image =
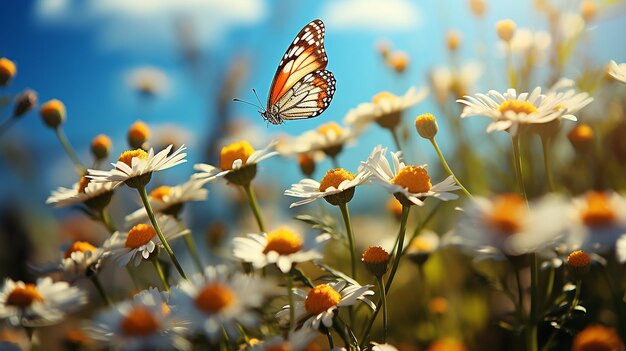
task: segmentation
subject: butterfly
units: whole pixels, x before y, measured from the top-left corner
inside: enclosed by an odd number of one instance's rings
[[[294,40],[287,50],[279,64],[269,91],[266,108],[261,107],[260,115],[270,124],[282,124],[286,120],[291,120],[311,118],[319,115],[328,108],[336,89],[336,81],[331,71],[325,70],[328,60],[324,46],[325,25],[321,20],[316,19],[305,26],[296,36]],[[234,101],[246,102],[238,99]]]

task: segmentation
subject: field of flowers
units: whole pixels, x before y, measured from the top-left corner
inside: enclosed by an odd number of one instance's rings
[[[593,25],[599,11],[610,12],[617,4],[585,0],[578,7],[563,9],[539,0],[535,6],[549,24],[549,32],[518,27],[514,21],[504,18],[488,27],[497,33],[506,73],[487,67],[482,86],[488,86],[488,76],[505,75],[510,89],[475,91],[478,68],[463,63],[457,52],[464,43],[460,32],[450,30],[444,43],[454,65],[433,70],[407,91],[382,92],[348,110],[341,123],[319,116],[316,128],[293,137],[277,133],[264,145],[239,137],[253,126],[240,125],[236,136],[224,125],[222,138],[208,146],[208,162],[190,164],[185,139],[173,130],[157,141],[150,124],[138,121],[127,128],[127,145],[113,145],[110,137],[102,133],[91,140],[91,161],[81,159],[63,130],[72,121],[62,100],[41,101],[33,89],[1,99],[10,116],[0,124],[0,139],[12,133],[12,126],[37,113],[72,161],[76,175],[50,192],[46,205],[77,209],[61,247],[53,249],[56,258],[37,257],[38,248],[60,240],[39,235],[29,242],[21,229],[6,224],[0,239],[3,266],[0,298],[0,350],[395,350],[625,350],[626,324],[626,65],[623,58],[579,67],[576,76],[564,77],[578,49],[586,44],[586,27]],[[411,58],[381,41],[375,51],[388,73],[402,77]],[[282,169],[270,165],[274,157],[297,165],[303,179],[280,189]],[[5,57],[0,58],[0,86],[7,87],[21,80],[15,62]],[[343,152],[357,142],[371,146],[361,156],[358,168],[343,168]],[[186,168],[189,179],[179,184],[167,183],[167,173]],[[136,85],[145,98],[155,94],[153,75]],[[468,15],[480,20],[486,5],[482,0],[471,0]],[[363,140],[368,129],[382,129],[390,136],[383,140]],[[408,111],[430,99],[438,109],[416,115]],[[204,228],[195,228],[191,216],[219,217]],[[467,127],[479,119],[489,120],[486,130]],[[423,164],[425,153],[440,162]],[[259,179],[262,174],[275,180],[272,186]],[[228,208],[232,216],[214,215]],[[232,103],[226,88],[223,100]],[[278,127],[268,124],[267,133]],[[33,181],[48,175],[35,174]]]

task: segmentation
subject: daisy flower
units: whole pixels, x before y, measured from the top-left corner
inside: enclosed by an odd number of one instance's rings
[[[609,75],[613,77],[615,79],[623,83],[626,83],[626,63],[622,63],[618,64],[613,60],[611,60],[608,71]]]
[[[80,181],[74,184],[72,188],[59,187],[57,190],[53,191],[46,201],[46,204],[50,204],[56,207],[63,207],[78,204],[84,204],[91,209],[98,209],[106,207],[110,201],[113,193],[113,183],[104,183],[92,182],[90,178],[83,176]]]
[[[381,344],[373,342],[372,343],[371,351],[398,351],[398,349],[392,345],[385,343],[386,344]]]
[[[415,237],[409,244],[406,249],[406,254],[409,259],[415,263],[419,265],[424,263],[428,259],[432,253],[436,252],[442,245],[441,240],[437,234],[429,230],[425,230]]]
[[[366,297],[375,294],[371,289],[372,285],[361,286],[356,284],[351,284],[343,280],[337,282],[317,285],[308,292],[294,287],[293,291],[296,299],[301,301],[294,301],[294,312],[296,320],[302,322],[304,328],[308,328],[319,329],[321,325],[327,328],[333,327],[333,319],[339,307],[351,306],[356,304],[359,300],[365,303],[374,311],[376,308],[375,304]],[[277,318],[282,319],[288,319],[290,315],[290,305],[285,305],[281,311],[277,313]]]
[[[152,190],[148,195],[151,206],[155,213],[162,213],[176,217],[186,202],[195,201],[202,201],[207,199],[208,195],[208,190],[203,188],[205,182],[197,179],[191,179],[184,183],[176,186],[160,186]],[[129,224],[134,224],[149,219],[144,206],[125,217],[125,221]]]
[[[113,306],[96,316],[91,326],[86,329],[90,337],[116,350],[168,350],[172,349],[183,350],[191,350],[191,345],[182,335],[185,330],[185,323],[173,318],[173,314],[170,308],[165,302],[158,290],[152,288],[136,295],[132,301],[126,301]]]
[[[49,276],[38,280],[36,284],[25,283],[21,281],[14,281],[8,278],[4,281],[4,285],[0,291],[0,319],[7,319],[10,324],[14,326],[36,327],[54,324],[62,321],[67,313],[79,307],[87,302],[87,294],[78,288],[71,286],[66,282],[53,282]]]
[[[298,183],[293,185],[283,193],[288,196],[302,198],[304,199],[291,204],[290,208],[312,202],[320,198],[324,198],[328,202],[333,205],[345,204],[351,200],[354,194],[355,187],[360,185],[367,181],[370,173],[360,166],[356,175],[342,168],[337,168],[329,170],[320,182],[310,179],[303,179]]]
[[[273,351],[280,350],[303,351],[309,350],[309,348],[318,334],[318,331],[308,328],[302,328],[295,331],[290,331],[286,337],[281,336],[277,336],[261,342],[249,348],[250,351]]]
[[[386,157],[387,148],[382,148],[379,144],[372,152],[367,161],[361,163],[363,167],[371,172],[372,178],[375,182],[380,184],[396,197],[404,206],[415,205],[422,206],[426,197],[433,197],[444,201],[458,199],[457,195],[450,192],[461,189],[456,184],[452,176],[447,177],[443,182],[432,185],[425,165],[417,166],[407,165],[401,161],[401,152],[392,152],[391,155],[393,166],[393,171]]]
[[[264,233],[259,234],[253,233],[249,234],[245,237],[233,238],[233,256],[245,262],[250,262],[256,268],[261,268],[271,264],[276,264],[279,269],[284,273],[288,273],[295,264],[323,258],[321,251],[322,247],[330,238],[330,234],[324,234],[315,236],[309,235],[303,240],[302,236],[287,227],[282,227],[268,234]]]
[[[477,94],[473,96],[467,96],[456,101],[465,105],[460,118],[475,116],[485,116],[490,118],[494,121],[487,128],[487,133],[496,130],[509,132],[513,135],[517,135],[521,127],[536,124],[545,124],[559,119],[578,120],[574,114],[593,100],[587,93],[575,93],[574,89],[550,92],[546,95],[541,93],[541,88],[537,87],[531,93],[522,93],[518,95],[515,89],[509,89],[504,95],[494,90],[489,91],[487,95],[483,94]]]
[[[105,242],[104,247],[105,252],[122,267],[129,263],[132,259],[134,265],[138,266],[142,259],[148,259],[157,246],[163,246],[163,244],[157,235],[153,227],[149,224],[142,224],[134,225],[128,232],[116,232]],[[181,230],[178,221],[169,216],[161,215],[158,220],[164,235],[165,239],[169,241],[189,233],[188,229]]]
[[[59,268],[65,281],[72,282],[88,277],[98,272],[102,260],[106,255],[102,248],[97,248],[89,243],[82,241],[76,241],[67,248],[64,254],[63,259],[60,264]]]
[[[397,96],[391,93],[384,91],[374,96],[371,102],[362,103],[348,112],[344,119],[345,125],[352,126],[359,131],[364,129],[374,122],[384,128],[391,129],[395,129],[400,122],[402,113],[425,99],[428,94],[428,89],[424,88],[418,90],[413,86],[402,96]]]
[[[626,234],[624,234],[617,240],[616,245],[616,256],[618,260],[618,262],[622,263],[626,263]]]
[[[266,301],[266,297],[272,293],[271,285],[265,280],[237,272],[230,274],[224,266],[210,267],[206,268],[204,274],[196,274],[187,281],[183,281],[176,287],[172,288],[170,302],[176,307],[175,314],[182,319],[189,321],[188,330],[193,334],[204,333],[212,342],[221,338],[224,330],[232,337],[238,333],[237,324],[247,327],[255,327],[258,323],[258,317],[254,309],[261,307]]]
[[[152,147],[147,154],[143,149],[128,150],[122,153],[116,163],[112,163],[114,168],[108,171],[89,169],[87,177],[92,179],[92,182],[99,183],[113,183],[112,187],[114,188],[124,183],[132,187],[138,188],[148,183],[153,172],[164,170],[186,162],[185,158],[187,154],[182,152],[186,149],[183,145],[170,155],[172,144],[155,155]]]
[[[307,153],[316,153],[321,152],[329,157],[334,158],[343,150],[344,145],[353,142],[357,137],[359,133],[354,129],[344,127],[333,121],[320,125],[316,130],[308,131],[290,141],[283,142],[279,148],[280,154],[289,155],[297,155]]]
[[[207,164],[195,164],[194,169],[200,172],[193,175],[192,178],[208,182],[212,182],[218,179],[223,178],[236,185],[245,185],[249,184],[256,174],[256,167],[258,163],[277,154],[277,151],[269,151],[275,146],[275,142],[270,143],[268,146],[261,150],[256,150],[246,141],[241,141],[223,147],[220,153],[220,163],[219,167],[212,166]]]

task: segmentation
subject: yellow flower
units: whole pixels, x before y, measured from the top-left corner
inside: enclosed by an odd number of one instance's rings
[[[496,25],[496,30],[499,37],[502,41],[508,42],[512,39],[516,29],[517,25],[513,20],[509,19],[505,19],[497,22]]]
[[[61,125],[64,121],[66,117],[66,111],[65,106],[60,100],[54,99],[43,104],[40,110],[40,114],[43,120],[46,125],[52,128],[56,128]]]
[[[150,135],[150,130],[147,124],[142,121],[138,120],[128,129],[127,137],[129,145],[133,148],[144,148],[145,144],[148,139]]]
[[[17,71],[15,63],[10,60],[6,58],[2,57],[0,60],[0,86],[7,85],[11,79],[15,76]]]

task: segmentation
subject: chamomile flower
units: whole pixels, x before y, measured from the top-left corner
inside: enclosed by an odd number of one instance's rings
[[[402,204],[407,206],[414,204],[422,207],[425,198],[430,197],[437,198],[444,201],[456,199],[459,196],[450,192],[453,191],[461,189],[456,184],[452,176],[450,176],[438,184],[432,185],[425,165],[417,166],[407,165],[401,161],[401,152],[392,152],[391,155],[393,166],[392,170],[386,156],[387,148],[383,148],[379,145],[372,151],[367,161],[362,162],[362,166],[371,172],[373,181],[380,184],[396,197]]]
[[[487,128],[488,133],[496,130],[509,132],[515,136],[524,126],[548,123],[559,119],[578,120],[574,114],[592,101],[587,93],[577,93],[572,89],[565,91],[553,91],[545,95],[541,93],[541,88],[537,87],[532,92],[517,94],[516,89],[509,89],[504,95],[494,90],[489,91],[488,94],[477,94],[473,96],[467,96],[456,101],[465,105],[460,118],[475,116],[485,116],[490,118],[494,121]]]
[[[78,204],[83,204],[92,209],[97,209],[105,207],[109,203],[113,193],[113,183],[100,183],[91,181],[91,179],[83,176],[79,182],[75,183],[71,189],[63,187],[60,187],[51,194],[46,201],[46,204],[51,204],[57,207],[63,207]]]
[[[326,156],[333,158],[337,156],[342,151],[344,146],[353,142],[358,137],[359,133],[354,129],[344,127],[333,121],[320,125],[316,130],[310,130],[292,140],[291,142],[286,142],[281,146],[280,150],[282,154],[297,154],[322,152]]]
[[[288,227],[282,227],[272,232],[259,234],[253,233],[249,234],[245,237],[240,237],[233,239],[233,256],[245,262],[250,262],[256,268],[261,268],[271,264],[276,264],[279,269],[284,273],[288,273],[295,264],[323,258],[323,255],[321,251],[322,247],[330,238],[330,234],[324,234],[315,236],[309,235],[304,238]]]
[[[371,350],[374,351],[398,351],[398,349],[392,345],[385,343],[386,344],[381,344],[373,342],[372,341],[372,346]]]
[[[622,263],[626,263],[626,234],[623,234],[616,242],[616,255],[618,262]]]
[[[169,350],[173,349],[182,350],[191,350],[191,345],[183,336],[186,323],[173,317],[173,313],[161,295],[155,288],[136,294],[132,301],[126,301],[113,306],[96,316],[91,326],[86,329],[90,337],[115,350]]]
[[[626,83],[626,63],[622,63],[618,64],[613,60],[610,61],[608,72],[610,76],[611,76],[618,81],[623,82],[621,83]]]
[[[317,285],[308,292],[295,288],[293,290],[295,298],[300,300],[294,302],[294,312],[296,320],[303,323],[303,328],[309,328],[318,329],[322,326],[329,328],[333,326],[333,319],[339,307],[351,306],[356,304],[359,300],[365,303],[373,310],[377,307],[366,297],[375,294],[371,289],[372,285],[367,285],[363,286],[352,284],[342,280],[337,282]],[[290,315],[290,306],[286,304],[281,311],[277,313],[277,318],[282,319],[288,319]]]
[[[36,327],[54,324],[62,321],[67,313],[74,310],[87,302],[87,294],[78,288],[70,285],[66,282],[53,282],[49,276],[38,280],[36,284],[25,283],[21,281],[14,281],[7,278],[0,292],[0,319],[7,319],[11,325],[16,326]]]
[[[437,234],[429,230],[425,230],[418,235],[414,238],[406,249],[406,254],[409,259],[417,264],[422,264],[429,258],[431,254],[438,250],[442,246],[441,240]]]
[[[113,188],[125,183],[132,187],[144,186],[148,183],[153,172],[164,170],[186,162],[185,158],[187,154],[183,152],[186,148],[182,146],[175,151],[170,155],[172,144],[155,155],[152,147],[147,154],[143,149],[128,150],[122,153],[116,163],[111,164],[115,167],[109,171],[89,169],[87,177],[92,179],[92,182],[99,183],[113,183]]]
[[[260,150],[256,150],[246,141],[241,141],[223,147],[220,154],[220,166],[218,167],[206,164],[195,164],[194,169],[200,172],[194,174],[192,178],[208,182],[212,182],[218,179],[223,178],[236,185],[244,185],[249,184],[256,174],[256,168],[258,163],[277,154],[277,151],[269,151],[275,146],[275,142],[270,143],[268,146]]]
[[[84,278],[96,273],[99,270],[102,260],[106,255],[105,251],[101,248],[96,247],[87,242],[81,241],[76,241],[67,248],[64,254],[61,262],[59,268],[62,273],[63,279],[69,282],[73,282]]]
[[[320,198],[324,198],[328,202],[334,205],[344,204],[350,201],[354,195],[355,187],[360,185],[367,181],[370,173],[363,168],[365,167],[359,167],[356,175],[342,168],[337,168],[329,170],[320,182],[310,179],[303,179],[298,183],[293,185],[283,193],[288,196],[302,198],[304,199],[291,204],[290,208],[312,202]]]
[[[374,122],[384,128],[391,129],[395,129],[400,122],[402,113],[425,99],[428,94],[428,89],[424,88],[418,90],[413,86],[402,96],[397,96],[391,93],[385,91],[380,93],[373,97],[372,102],[361,103],[355,108],[349,111],[344,119],[346,125],[354,127],[355,130],[363,130]]]
[[[315,338],[319,333],[315,330],[308,328],[303,328],[290,332],[286,337],[280,336],[273,337],[265,341],[259,343],[249,348],[250,351],[277,351],[281,350],[300,351],[304,351],[309,350],[309,347]]]
[[[128,232],[115,232],[107,241],[104,246],[104,250],[112,259],[116,261],[120,267],[124,266],[132,260],[134,265],[138,266],[142,259],[148,259],[156,248],[163,245],[158,237],[154,228],[149,224],[141,224],[134,225]],[[178,221],[168,216],[162,215],[157,218],[166,241],[170,241],[181,236],[188,234],[190,230],[184,229],[180,229]]]
[[[152,190],[148,195],[149,200],[152,208],[155,213],[162,213],[176,217],[186,202],[194,201],[202,201],[207,199],[208,195],[208,190],[202,187],[206,182],[193,178],[182,184],[174,186],[160,186]],[[125,217],[126,223],[133,224],[149,219],[144,206]]]
[[[255,327],[258,322],[258,316],[254,310],[265,304],[267,296],[273,293],[271,286],[267,279],[263,280],[257,277],[236,272],[231,274],[225,266],[208,266],[203,274],[196,274],[187,281],[183,281],[176,287],[172,288],[170,303],[176,307],[175,314],[181,318],[189,321],[188,329],[191,334],[203,333],[210,341],[220,340],[225,330],[231,337],[237,334],[237,324],[247,327]]]

